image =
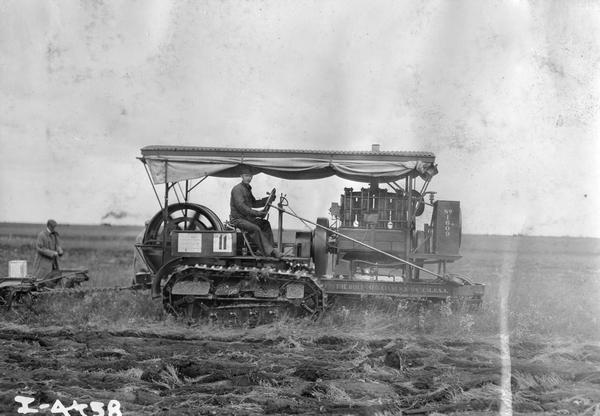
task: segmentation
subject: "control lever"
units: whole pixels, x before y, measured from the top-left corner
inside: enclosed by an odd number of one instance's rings
[[[271,205],[274,201],[276,197],[276,190],[274,187],[271,192],[270,192],[265,205],[261,212],[266,213],[268,213],[269,208],[270,210]]]

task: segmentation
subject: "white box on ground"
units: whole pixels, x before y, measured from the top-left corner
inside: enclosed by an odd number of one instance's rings
[[[23,260],[11,260],[13,261],[9,261],[9,277],[12,278],[25,278],[27,275],[27,261]]]

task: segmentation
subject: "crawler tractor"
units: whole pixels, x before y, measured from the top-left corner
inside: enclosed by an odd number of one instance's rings
[[[459,201],[436,200],[428,187],[431,180],[438,172],[434,154],[427,152],[380,151],[378,145],[369,151],[281,150],[194,147],[148,146],[141,149],[140,160],[144,165],[161,209],[148,222],[142,242],[135,245],[146,263],[153,297],[162,299],[165,309],[172,313],[238,321],[257,320],[287,312],[320,315],[328,304],[328,298],[360,297],[368,295],[416,299],[433,299],[460,298],[472,303],[481,302],[485,287],[462,276],[447,273],[447,265],[460,258],[461,230],[461,214]],[[346,187],[329,210],[329,217],[317,218],[314,222],[298,216],[290,206],[286,195],[271,191],[265,209],[278,213],[277,244],[284,257],[276,258],[259,255],[253,242],[245,233],[219,218],[210,208],[191,200],[192,192],[208,178],[239,178],[241,170],[250,168],[254,174],[264,174],[286,180],[317,180],[332,176],[363,184],[360,188]],[[284,216],[297,217],[310,226],[310,231],[284,230]],[[229,204],[229,192],[206,187],[205,192],[221,192],[224,204]],[[431,217],[424,221],[416,221],[427,210]]]

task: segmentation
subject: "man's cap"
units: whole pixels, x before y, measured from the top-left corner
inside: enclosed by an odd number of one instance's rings
[[[241,165],[239,169],[240,173],[240,175],[245,174],[253,175],[254,174],[252,170],[249,166],[245,165]]]
[[[47,226],[55,226],[53,227],[57,226],[57,222],[53,219],[49,219],[47,222]]]

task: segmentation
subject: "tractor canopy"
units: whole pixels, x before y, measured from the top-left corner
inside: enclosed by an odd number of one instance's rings
[[[392,182],[408,177],[420,176],[424,179],[429,179],[437,173],[434,154],[429,152],[371,151],[290,150],[199,147],[154,145],[142,147],[140,160],[147,165],[154,183],[169,183],[202,178],[207,176],[218,177],[238,177],[243,169],[249,169],[254,174],[262,173],[287,180],[303,180],[318,179],[334,176],[357,182]]]

